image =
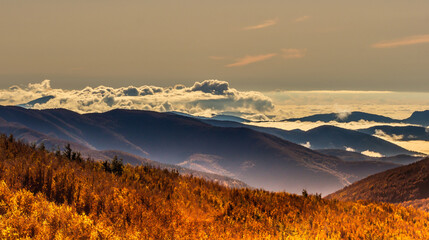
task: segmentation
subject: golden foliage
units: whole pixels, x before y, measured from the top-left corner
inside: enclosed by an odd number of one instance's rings
[[[191,176],[181,176],[176,172],[144,166],[133,167],[126,164],[120,171],[105,171],[105,164],[88,160],[75,160],[15,141],[12,137],[0,136],[0,235],[2,239],[30,238],[41,239],[429,239],[429,213],[397,205],[364,201],[352,202],[344,202],[323,199],[317,195],[300,196],[286,193],[275,193],[262,190],[232,189]]]

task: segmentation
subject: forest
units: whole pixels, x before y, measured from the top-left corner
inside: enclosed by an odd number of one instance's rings
[[[125,165],[117,157],[109,161],[95,161],[89,158],[85,159],[67,145],[64,151],[47,151],[43,145],[28,144],[17,140],[12,136],[0,135],[0,239],[7,239],[429,239],[429,213],[409,207],[386,203],[366,201],[343,201],[323,199],[320,194],[309,194],[304,190],[302,195],[291,194],[284,192],[271,192],[259,189],[233,189],[199,178],[181,175],[175,171],[170,171],[148,166],[137,166]]]

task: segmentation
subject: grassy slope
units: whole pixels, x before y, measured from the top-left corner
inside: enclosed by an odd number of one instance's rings
[[[324,239],[390,239],[394,237],[405,239],[429,239],[429,213],[386,203],[356,202],[344,202],[323,199],[318,196],[301,196],[284,193],[274,193],[260,190],[238,189],[231,189],[198,178],[181,176],[177,173],[150,167],[138,167],[124,166],[122,175],[105,172],[101,163],[89,161],[72,161],[64,157],[14,141],[14,140],[1,135],[0,140],[0,238],[11,239],[28,237],[42,239],[66,238],[81,239],[284,239],[313,239],[317,237]]]

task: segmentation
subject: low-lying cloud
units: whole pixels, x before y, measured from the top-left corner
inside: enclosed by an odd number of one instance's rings
[[[345,120],[351,115],[351,112],[347,111],[343,111],[336,113],[337,119],[344,121]]]
[[[302,146],[306,147],[307,148],[311,148],[311,144],[308,140],[306,143],[299,144]]]
[[[383,130],[379,129],[375,129],[375,133],[374,136],[394,141],[398,141],[403,140],[404,136],[405,135],[398,135],[394,134],[390,135],[384,132]]]
[[[384,157],[384,155],[380,154],[380,153],[368,150],[361,152],[361,154],[371,157]]]
[[[344,146],[345,150],[349,152],[356,152],[356,150],[350,147]]]
[[[118,108],[160,111],[178,111],[198,115],[209,116],[225,111],[250,113],[250,119],[253,114],[258,117],[274,109],[274,105],[270,99],[259,92],[251,91],[240,91],[230,87],[228,82],[216,80],[207,80],[200,82],[196,82],[193,86],[187,87],[183,85],[178,85],[171,87],[161,87],[144,85],[139,87],[133,86],[114,88],[105,86],[89,87],[79,90],[69,90],[52,88],[50,80],[45,80],[40,83],[30,84],[26,86],[13,86],[8,89],[4,89],[0,90],[1,100],[0,105],[19,105],[46,96],[54,96],[46,102],[35,103],[33,108],[37,109],[54,108],[64,108],[81,113],[96,112],[103,112]]]

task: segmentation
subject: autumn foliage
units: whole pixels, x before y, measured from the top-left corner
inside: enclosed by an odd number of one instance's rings
[[[3,135],[0,139],[0,239],[34,238],[39,239],[393,239],[429,239],[429,213],[397,205],[364,201],[352,202],[344,202],[323,199],[318,195],[309,195],[301,196],[285,193],[275,193],[261,190],[241,189],[230,189],[208,181],[190,176],[180,176],[178,172],[164,170],[146,166],[124,166],[117,158],[112,162],[94,162],[89,159],[85,160],[69,151],[65,154],[61,152],[53,153],[47,151],[42,147],[30,146]]]

